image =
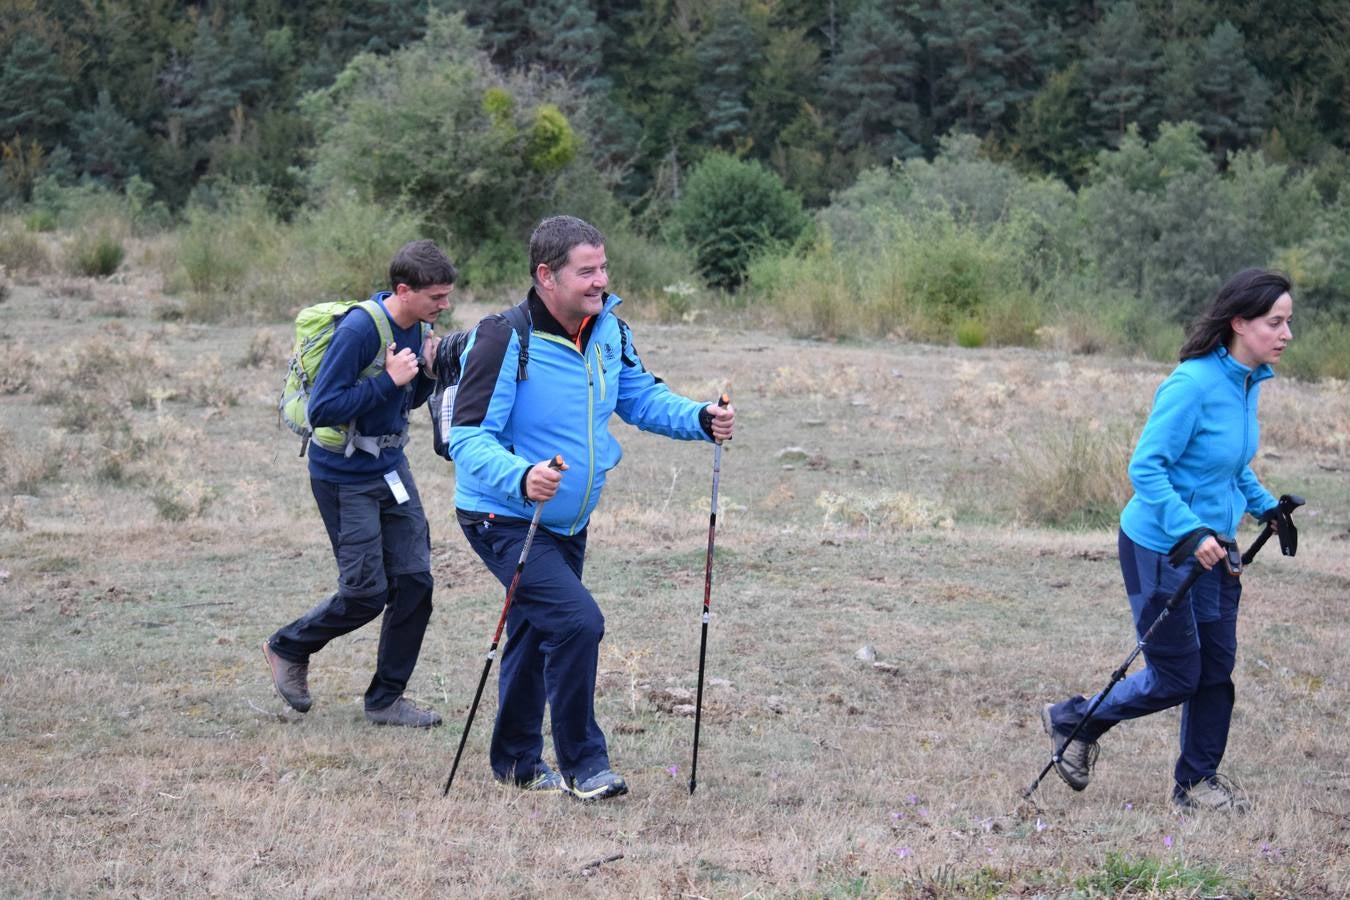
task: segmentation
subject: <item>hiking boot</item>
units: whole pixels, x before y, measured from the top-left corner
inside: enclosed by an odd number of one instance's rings
[[[275,689],[285,702],[298,712],[305,713],[311,708],[312,702],[307,685],[308,663],[295,663],[279,657],[272,651],[269,641],[265,640],[263,648],[264,656],[270,670]]]
[[[401,695],[396,701],[385,708],[365,711],[365,716],[368,722],[378,725],[387,725],[423,728],[438,726],[442,723],[441,717],[434,710],[420,707]]]
[[[1240,813],[1250,811],[1251,803],[1243,789],[1226,776],[1217,774],[1206,778],[1184,790],[1180,785],[1174,787],[1173,802],[1179,809],[1207,811],[1226,811]]]
[[[1083,791],[1090,783],[1091,771],[1097,759],[1099,751],[1098,744],[1094,741],[1090,742],[1080,738],[1076,738],[1066,746],[1062,745],[1067,734],[1062,734],[1054,727],[1051,716],[1052,704],[1045,704],[1041,711],[1041,720],[1045,733],[1051,736],[1052,753],[1059,753],[1059,759],[1055,762],[1054,769],[1064,782],[1075,791]]]
[[[504,785],[513,786],[523,791],[539,794],[560,794],[569,792],[566,782],[562,775],[543,764],[532,777],[523,780],[497,779]]]
[[[588,801],[601,800],[626,794],[628,790],[626,783],[622,777],[608,769],[599,772],[582,781],[572,780],[569,786],[569,790],[572,796],[579,800]]]

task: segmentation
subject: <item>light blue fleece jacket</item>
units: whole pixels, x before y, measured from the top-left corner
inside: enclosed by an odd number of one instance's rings
[[[607,473],[619,463],[623,452],[609,428],[613,414],[641,429],[684,440],[711,441],[701,426],[699,413],[707,404],[680,396],[646,370],[631,343],[627,348],[615,310],[621,299],[609,294],[581,349],[541,321],[547,314],[537,305],[529,342],[526,380],[517,381],[519,338],[505,320],[486,319],[475,329],[463,353],[463,370],[456,397],[449,443],[456,470],[455,507],[460,510],[530,519],[535,506],[522,495],[522,480],[529,467],[560,453],[568,466],[555,497],[546,504],[540,525],[558,535],[573,535],[585,527],[601,495]]]
[[[1260,382],[1274,376],[1269,364],[1252,369],[1240,363],[1222,346],[1204,356],[1182,362],[1157,389],[1152,410],[1129,463],[1129,476],[1136,493],[1122,510],[1120,528],[1133,542],[1159,553],[1168,553],[1180,539],[1199,528],[1206,527],[1223,537],[1234,538],[1243,513],[1262,514],[1278,502],[1260,483],[1249,466],[1260,440],[1257,413]]]

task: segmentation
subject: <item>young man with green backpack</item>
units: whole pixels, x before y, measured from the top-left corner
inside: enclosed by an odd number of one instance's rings
[[[278,694],[302,714],[312,707],[307,682],[309,658],[331,640],[352,631],[383,614],[374,675],[364,697],[365,717],[374,724],[427,727],[441,724],[439,714],[414,704],[402,695],[415,666],[432,609],[428,522],[404,454],[410,412],[425,402],[435,386],[430,367],[439,341],[429,327],[448,306],[457,272],[435,242],[422,240],[406,244],[390,263],[390,289],[360,303],[309,307],[297,319],[297,346],[281,405],[283,419],[305,439],[300,453],[308,451],[311,486],[338,565],[337,591],[265,641],[263,649]]]

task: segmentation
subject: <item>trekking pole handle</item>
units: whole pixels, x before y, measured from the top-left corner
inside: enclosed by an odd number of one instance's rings
[[[1266,521],[1262,531],[1242,556],[1243,565],[1251,562],[1273,534],[1279,533],[1280,529],[1277,523],[1282,519],[1287,521],[1290,534],[1287,538],[1282,535],[1281,545],[1284,555],[1294,556],[1297,548],[1297,532],[1292,523],[1292,512],[1306,502],[1302,496],[1286,494],[1281,497],[1272,517]]]
[[[722,391],[716,404],[718,408],[725,409],[730,405],[730,398],[728,393]],[[723,442],[719,440],[714,441],[718,446],[720,448]]]

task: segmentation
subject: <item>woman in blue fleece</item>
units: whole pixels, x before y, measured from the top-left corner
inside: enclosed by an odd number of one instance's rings
[[[1144,648],[1145,668],[1120,681],[1061,755],[1055,769],[1078,792],[1087,786],[1097,754],[1097,739],[1117,723],[1181,704],[1180,755],[1174,773],[1173,802],[1183,808],[1244,810],[1250,805],[1239,789],[1217,771],[1225,750],[1234,702],[1233,670],[1236,651],[1236,622],[1242,583],[1219,564],[1225,554],[1215,536],[1234,537],[1244,511],[1262,519],[1278,505],[1249,468],[1259,440],[1257,409],[1260,383],[1270,377],[1291,337],[1292,301],[1288,279],[1277,273],[1248,268],[1229,279],[1191,329],[1179,355],[1181,362],[1156,391],[1154,405],[1130,461],[1129,474],[1135,493],[1122,512],[1118,542],[1120,563],[1137,633],[1142,636],[1195,565],[1206,570]],[[1080,695],[1042,708],[1042,723],[1056,750],[1086,713],[1093,700]],[[1168,563],[1171,550],[1194,546],[1193,556],[1177,568]]]

